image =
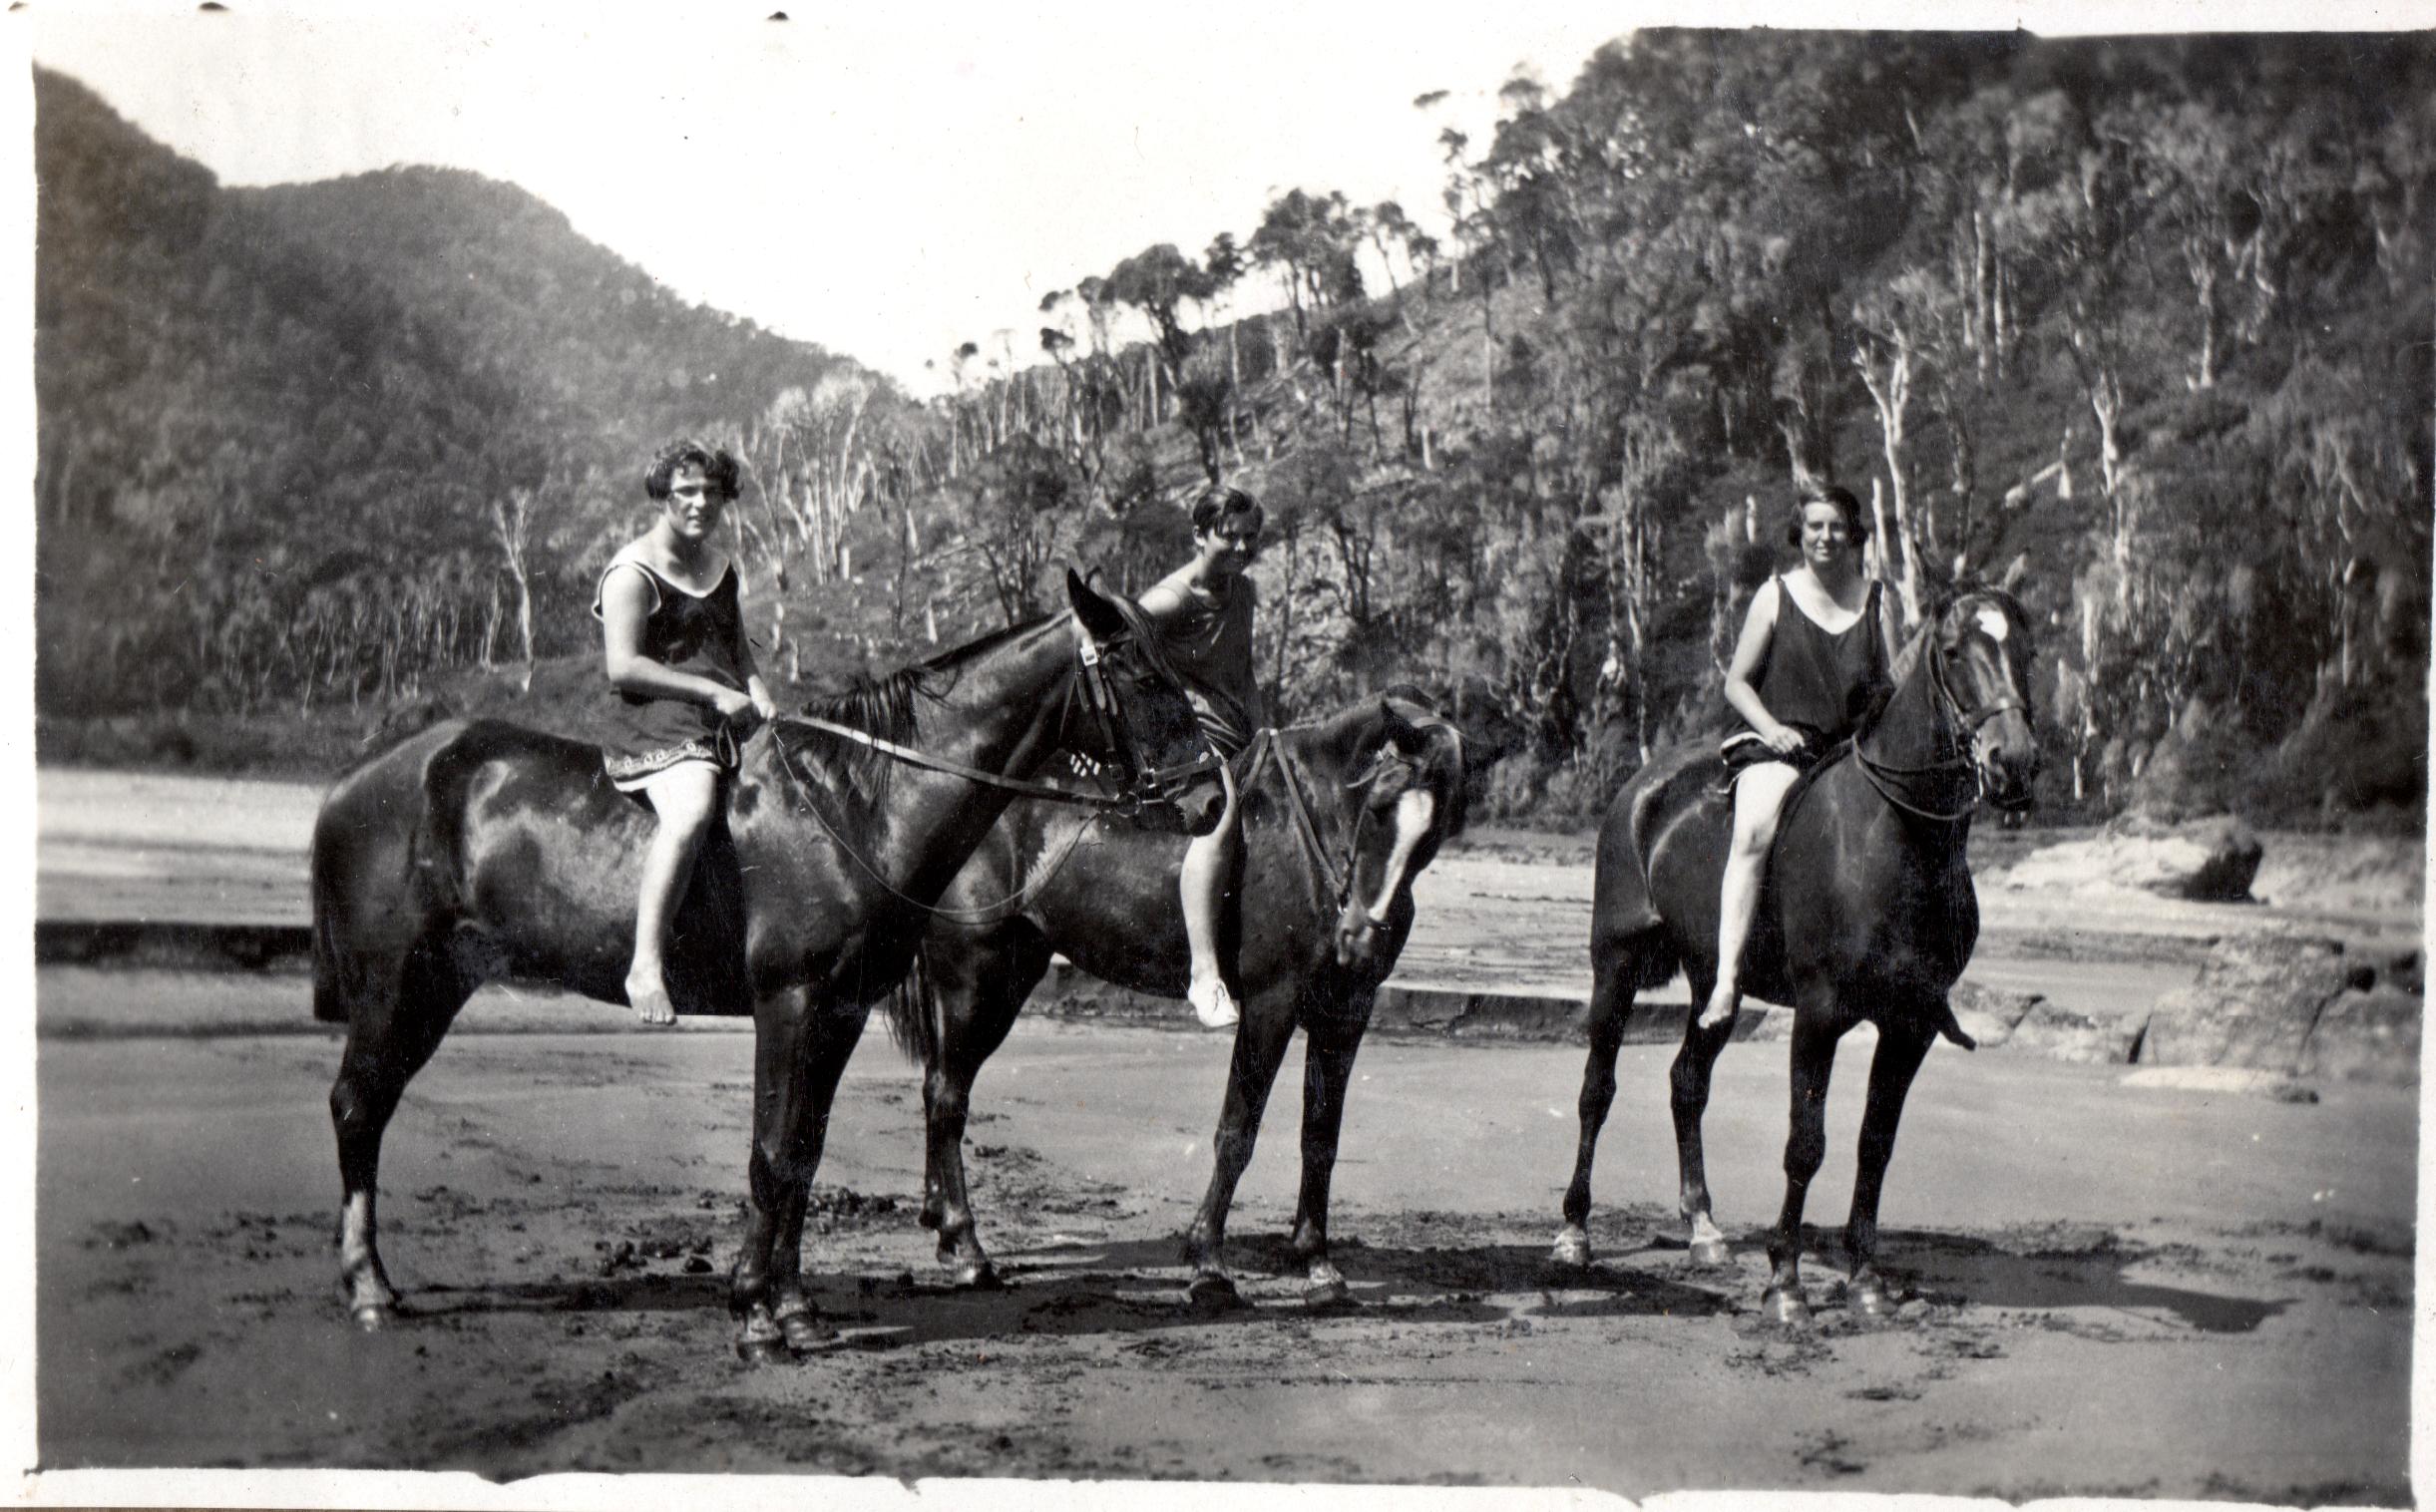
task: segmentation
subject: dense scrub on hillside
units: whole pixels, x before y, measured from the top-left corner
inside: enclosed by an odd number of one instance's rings
[[[2424,803],[2431,452],[2430,175],[2436,166],[2436,50],[2422,37],[2103,40],[1655,31],[1599,51],[1563,91],[1516,79],[1488,141],[1443,133],[1450,236],[1431,237],[1402,208],[1299,188],[1197,254],[1158,243],[1043,299],[1039,330],[946,353],[956,392],[924,408],[855,366],[670,298],[518,189],[430,170],[236,194],[133,133],[69,81],[39,80],[42,709],[55,714],[373,703],[529,663],[513,627],[529,592],[540,656],[582,651],[591,573],[636,518],[631,472],[656,438],[686,428],[727,437],[752,464],[739,524],[766,664],[815,683],[1052,606],[1057,566],[1076,559],[1134,586],[1186,549],[1176,502],[1211,474],[1251,486],[1272,511],[1259,653],[1279,712],[1310,712],[1392,679],[1437,683],[1522,736],[1498,778],[1507,811],[1589,812],[1657,742],[1713,726],[1719,663],[1750,587],[1775,564],[1791,486],[1807,474],[1840,479],[1879,510],[1882,570],[1914,617],[1962,575],[2010,576],[2042,627],[2037,677],[2053,801],[2083,809],[2244,807],[2274,819],[2419,814]]]

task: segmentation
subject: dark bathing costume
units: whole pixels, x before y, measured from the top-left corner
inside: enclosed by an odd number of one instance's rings
[[[1213,606],[1190,592],[1183,593],[1183,607],[1163,624],[1162,644],[1184,680],[1186,694],[1206,735],[1223,756],[1231,758],[1248,746],[1262,718],[1258,691],[1249,674],[1253,659],[1253,625],[1256,591],[1247,577],[1232,578],[1226,596]]]
[[[1888,681],[1878,620],[1880,584],[1872,579],[1857,619],[1841,633],[1829,633],[1805,611],[1778,574],[1778,613],[1756,692],[1771,715],[1805,735],[1805,748],[1791,757],[1772,752],[1757,732],[1746,727],[1726,736],[1721,747],[1729,787],[1743,769],[1773,760],[1806,769],[1851,734],[1870,711]]]
[[[626,567],[642,572],[652,587],[654,601],[640,638],[639,653],[672,669],[703,677],[743,693],[742,650],[744,639],[739,600],[739,577],[731,561],[709,592],[696,596],[623,551],[603,569],[593,608],[596,618],[603,615],[603,591],[609,573]],[[607,770],[613,783],[626,787],[684,761],[708,761],[731,772],[739,764],[736,740],[714,707],[684,699],[609,688],[597,722]]]

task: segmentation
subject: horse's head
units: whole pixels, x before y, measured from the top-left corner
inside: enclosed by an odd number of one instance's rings
[[[1173,828],[1195,836],[1213,830],[1224,812],[1225,795],[1219,768],[1176,673],[1140,610],[1125,600],[1096,592],[1069,568],[1066,587],[1081,637],[1078,698],[1069,701],[1065,747],[1097,764],[1138,804],[1137,817],[1152,828]]]
[[[2028,808],[2041,759],[2033,725],[2031,694],[2035,647],[2028,617],[2016,598],[2002,589],[1982,586],[1962,590],[1938,616],[1935,645],[1942,690],[1968,741],[1969,754],[1983,795],[2001,809]]]
[[[1376,719],[1366,723],[1345,785],[1359,800],[1349,845],[1346,887],[1333,936],[1339,965],[1356,970],[1375,970],[1387,945],[1383,935],[1399,906],[1409,915],[1412,880],[1431,861],[1442,842],[1462,829],[1466,807],[1464,743],[1455,726],[1424,706],[1391,697],[1380,698]]]

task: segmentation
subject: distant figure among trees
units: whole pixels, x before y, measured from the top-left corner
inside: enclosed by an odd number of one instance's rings
[[[604,764],[614,787],[649,804],[658,823],[643,862],[632,958],[625,984],[626,998],[644,1024],[665,1026],[676,1021],[662,968],[669,922],[687,890],[701,842],[720,805],[725,779],[737,769],[739,741],[777,709],[753,662],[744,628],[741,579],[731,560],[712,544],[725,510],[739,492],[739,464],[728,452],[688,440],[663,447],[645,474],[644,490],[659,512],[647,534],[618,551],[602,572],[593,608],[603,627],[609,695],[603,727]]]
[[[1258,592],[1246,572],[1258,551],[1265,520],[1262,508],[1247,492],[1214,484],[1195,502],[1191,515],[1195,557],[1140,595],[1139,606],[1162,631],[1168,656],[1181,673],[1204,733],[1227,763],[1247,747],[1262,721],[1262,703],[1254,675],[1253,624]],[[1190,955],[1187,997],[1204,1027],[1225,1028],[1240,1017],[1219,950],[1224,902],[1237,883],[1242,859],[1238,797],[1232,769],[1222,765],[1226,805],[1217,828],[1189,843],[1178,879]]]
[[[1724,698],[1745,725],[1721,743],[1734,803],[1733,837],[1722,881],[1718,975],[1698,1023],[1710,1029],[1731,1019],[1739,1008],[1741,957],[1756,916],[1765,867],[1785,798],[1801,774],[1854,731],[1890,687],[1894,649],[1878,583],[1861,570],[1869,527],[1855,496],[1840,486],[1815,482],[1804,486],[1787,538],[1803,555],[1797,567],[1773,576],[1755,592],[1725,680]]]

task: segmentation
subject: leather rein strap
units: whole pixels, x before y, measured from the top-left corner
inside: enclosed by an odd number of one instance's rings
[[[1983,725],[2007,710],[2028,711],[2025,702],[2011,691],[1982,707],[1967,710],[1951,689],[1942,648],[1936,642],[1933,633],[1924,653],[1928,659],[1940,737],[1958,725],[1964,737],[1954,758],[1914,768],[1878,762],[1868,754],[1863,743],[1869,731],[1855,737],[1850,744],[1854,760],[1873,789],[1889,804],[1916,817],[1943,824],[1966,820],[1980,807],[1986,796],[1985,776],[1969,753],[1968,740]],[[1968,772],[1972,779],[1972,792],[1963,806],[1950,812],[1931,811],[1907,801],[1895,791],[1900,779],[1954,771]]]

